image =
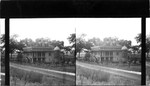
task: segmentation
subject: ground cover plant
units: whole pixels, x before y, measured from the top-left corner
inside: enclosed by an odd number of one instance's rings
[[[40,68],[50,69],[50,70],[58,70],[58,71],[72,72],[72,73],[75,73],[75,65],[67,65],[67,64],[64,64],[65,65],[57,64],[57,65],[56,64],[45,64],[45,63],[17,63],[17,64],[21,64],[22,65],[32,66],[32,67],[39,67]],[[15,62],[16,63],[16,62]]]
[[[43,75],[35,72],[29,71],[31,72],[27,71],[26,71],[14,68],[11,67],[10,72],[10,80],[11,86],[66,86],[75,85],[75,82],[70,82],[63,79],[56,78],[51,76]]]
[[[5,76],[3,75],[1,75],[1,79],[0,84],[3,86],[5,83]]]
[[[146,66],[146,85],[149,86],[150,86],[150,67],[148,66]]]
[[[1,85],[4,85],[5,83],[5,76],[3,75],[1,75]],[[0,68],[2,73],[5,73],[5,65],[2,65],[1,63],[1,68]]]
[[[100,63],[99,61],[99,63],[87,61],[82,61],[84,60],[81,61],[80,59],[80,61],[85,63],[97,65],[107,67],[116,68],[125,70],[134,71],[141,72],[141,65],[139,64],[140,65],[135,64],[131,64],[130,67],[129,67],[127,63],[110,63],[112,62],[105,63],[107,62]]]
[[[77,65],[76,72],[76,84],[79,85],[133,85],[137,84],[139,85],[140,83],[134,80],[133,80],[123,77],[116,75],[115,75],[101,71],[97,70],[93,70],[91,69],[85,68],[78,66]]]

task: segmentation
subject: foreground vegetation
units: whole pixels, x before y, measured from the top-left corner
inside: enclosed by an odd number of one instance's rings
[[[97,65],[107,67],[116,68],[125,70],[134,71],[141,72],[141,65],[139,64],[131,64],[130,66],[126,63],[119,63],[107,62],[109,63],[105,62],[101,63],[99,61],[99,63],[87,61],[81,60],[80,61],[85,63]]]
[[[78,66],[77,65],[76,71],[77,69],[76,74],[76,84],[79,85],[140,85],[140,82],[137,82],[137,81],[126,78],[119,76],[113,75],[109,73],[103,72],[99,70],[93,70],[85,68]]]
[[[146,66],[146,85],[149,86],[150,84],[150,67],[148,66]]]
[[[1,86],[4,86],[5,82],[5,76],[3,75],[1,75]]]
[[[28,66],[36,67],[48,69],[62,71],[75,73],[75,65],[71,65],[65,64],[64,65],[58,64],[52,64],[38,63],[25,63],[21,62],[23,63],[13,62],[14,63],[15,63]]]
[[[60,79],[50,76],[43,75],[35,72],[30,71],[30,72],[14,68],[11,68],[10,71],[10,82],[11,86],[66,86],[75,85],[75,82],[68,81],[64,79]]]

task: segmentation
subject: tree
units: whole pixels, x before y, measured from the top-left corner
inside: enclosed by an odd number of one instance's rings
[[[150,51],[150,35],[147,35],[146,40],[146,48],[147,58]]]
[[[90,48],[94,46],[93,45],[91,42],[87,41],[85,41],[84,48],[90,50],[92,49]]]
[[[0,42],[1,40],[0,44],[2,45],[1,49],[2,47],[2,51],[1,51],[3,54],[5,47],[5,34],[2,34],[0,38]]]
[[[104,43],[98,38],[94,37],[90,39],[87,41],[91,44],[93,45],[91,46],[100,46]]]
[[[9,51],[10,49],[9,53],[11,54],[11,59],[12,57],[12,55],[17,48],[17,42],[16,38],[19,37],[15,34],[11,36],[9,42],[9,49],[10,47]]]
[[[57,45],[61,50],[64,46],[64,42],[62,41],[60,41],[52,40],[51,43],[52,46],[56,47]]]
[[[118,44],[118,38],[114,37],[115,38],[111,37],[107,37],[103,39],[103,45],[108,46],[117,46]]]
[[[34,41],[33,40],[29,38],[25,38],[25,39],[20,40],[20,43],[24,44],[27,48],[28,47],[35,46],[36,45]]]
[[[23,48],[26,47],[24,43],[21,41],[19,42],[17,42],[16,47],[17,50],[22,51],[23,51]]]
[[[74,33],[70,34],[71,35],[67,38],[69,41],[71,45],[72,43],[72,47],[75,47],[76,39],[76,35],[77,34]]]
[[[76,37],[76,56],[78,52],[79,53],[79,57],[80,57],[80,53],[83,48],[85,48],[85,41],[84,37],[87,36],[85,34],[81,34],[77,39]]]
[[[138,42],[140,47],[141,45],[141,41],[142,41],[141,37],[141,33],[139,34],[135,37],[135,38],[137,42],[137,44]]]
[[[5,55],[4,57],[5,53],[5,34],[2,34],[0,37],[0,42],[1,40],[0,45],[2,46],[0,52],[1,50],[1,61],[2,65],[1,63],[2,66],[5,65],[5,60],[4,59]]]
[[[17,56],[17,61],[21,63],[22,63],[23,56],[22,53],[19,53]]]
[[[132,51],[134,54],[139,53],[140,53],[140,49],[139,45],[134,45],[136,46],[131,46]]]
[[[5,45],[5,34],[2,34],[0,38],[1,42],[2,45],[4,43]]]
[[[129,40],[122,40],[124,39],[120,40],[119,39],[118,44],[122,46],[126,46],[128,48],[132,47],[131,46],[131,41]]]

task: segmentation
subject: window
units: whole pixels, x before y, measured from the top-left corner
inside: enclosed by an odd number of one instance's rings
[[[105,55],[108,56],[109,56],[109,52],[105,52]]]
[[[49,53],[49,56],[51,56],[51,53]]]
[[[110,61],[113,61],[113,57],[110,57]]]
[[[111,50],[109,53],[110,56],[113,56],[113,52]]]
[[[38,57],[41,57],[41,53],[38,53]]]
[[[116,55],[119,55],[119,52],[116,52]]]
[[[45,53],[43,51],[42,56],[45,56]]]

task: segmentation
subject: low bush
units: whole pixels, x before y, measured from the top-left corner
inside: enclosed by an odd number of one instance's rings
[[[86,68],[84,68],[79,66],[78,65],[76,69],[77,71],[77,75],[79,75],[87,78],[88,79],[93,79],[91,80],[101,82],[105,82],[109,81],[110,75],[111,74],[98,70],[94,70]]]
[[[54,77],[41,74],[31,71],[27,71],[14,68],[11,68],[10,73],[11,78],[11,82],[12,82],[15,84],[10,86],[16,86],[18,82],[19,83],[24,84],[23,86],[60,86],[64,85],[62,86],[68,86],[66,85],[70,86],[75,85],[75,82],[70,82],[72,81],[68,82],[67,80],[63,79],[61,79]]]
[[[136,86],[134,85],[140,85],[141,83],[137,80],[135,80],[123,77],[116,75],[115,75],[105,72],[98,70],[90,69],[79,66],[77,66],[76,69],[76,74],[77,78],[76,76],[77,85],[114,85],[114,86],[118,85],[116,86],[121,85],[129,85],[134,86],[132,85]]]

